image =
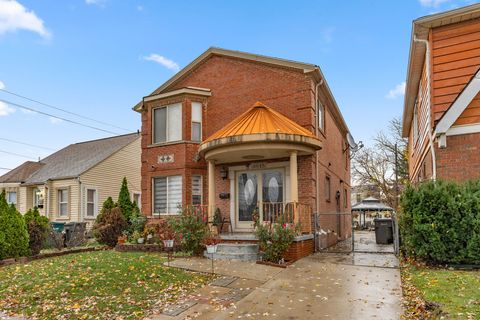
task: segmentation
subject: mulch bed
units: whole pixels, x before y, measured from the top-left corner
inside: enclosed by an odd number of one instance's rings
[[[101,250],[105,250],[105,248],[88,247],[90,248],[85,248],[71,249],[48,253],[39,254],[34,256],[26,257],[12,258],[0,260],[0,267],[14,264],[27,263],[36,260],[54,257],[77,253],[89,252]]]

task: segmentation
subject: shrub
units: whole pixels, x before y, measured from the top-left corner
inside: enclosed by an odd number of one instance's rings
[[[462,184],[438,181],[424,183],[416,187],[408,186],[401,197],[401,212],[399,216],[399,221],[403,251],[405,255],[438,264],[448,263],[455,264],[480,264],[480,182],[470,182]]]
[[[123,215],[126,221],[129,223],[134,209],[132,202],[130,199],[130,193],[128,187],[128,183],[126,177],[124,177],[122,181],[122,183],[118,198],[117,205],[120,208]]]
[[[255,233],[259,241],[260,250],[263,252],[263,259],[270,262],[279,263],[282,261],[284,255],[293,241],[298,231],[298,226],[294,226],[290,224],[280,221],[277,223],[266,222],[262,223],[258,221],[255,224]]]
[[[93,228],[93,232],[95,237],[99,243],[107,245],[113,248],[117,243],[118,237],[122,235],[122,231],[123,232],[127,225],[120,208],[117,207],[109,210],[106,210],[99,215],[95,224]]]
[[[178,218],[169,219],[169,224],[177,236],[182,248],[182,251],[190,251],[196,254],[200,253],[203,249],[203,240],[208,230],[207,225],[207,213],[203,207],[199,206],[186,206],[181,209],[181,212]]]
[[[22,256],[26,256],[30,254],[29,245],[29,239],[26,225],[23,217],[16,209],[14,205],[8,205],[4,191],[0,195],[0,259],[12,258]]]
[[[146,216],[142,215],[138,207],[134,201],[133,205],[133,209],[130,218],[128,230],[128,233],[132,233],[135,231],[141,232],[144,230],[147,220]]]
[[[37,208],[29,210],[24,216],[25,221],[27,228],[29,236],[29,247],[32,255],[37,255],[45,245],[50,227],[48,218],[44,216],[41,216]]]

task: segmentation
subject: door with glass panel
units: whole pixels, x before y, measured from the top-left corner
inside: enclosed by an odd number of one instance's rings
[[[284,192],[284,172],[280,169],[274,169],[270,170],[241,172],[237,173],[236,200],[236,228],[245,231],[253,229],[253,217],[254,209],[258,211],[260,221],[270,221],[283,212]]]

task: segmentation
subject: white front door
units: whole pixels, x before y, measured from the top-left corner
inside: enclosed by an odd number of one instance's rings
[[[268,170],[246,171],[237,172],[236,177],[236,229],[239,231],[251,231],[253,228],[253,211],[257,210],[261,221],[270,219],[271,215],[283,210],[285,193],[284,182],[284,169],[270,169]]]

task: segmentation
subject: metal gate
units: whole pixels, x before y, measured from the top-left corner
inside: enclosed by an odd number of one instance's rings
[[[315,246],[316,252],[341,253],[350,253],[354,252],[361,253],[393,253],[397,255],[399,251],[399,235],[397,219],[395,212],[391,215],[392,223],[392,243],[386,244],[377,244],[374,217],[369,222],[371,223],[360,223],[360,217],[354,213],[349,213],[334,212],[330,213],[318,213],[314,214],[315,233]]]

